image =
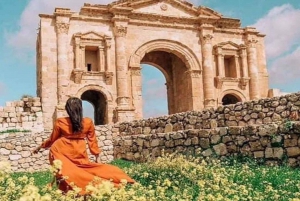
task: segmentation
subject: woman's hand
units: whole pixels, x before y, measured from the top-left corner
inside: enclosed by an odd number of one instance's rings
[[[32,153],[32,154],[36,154],[40,151],[41,147],[39,146],[33,150]]]
[[[99,156],[99,153],[98,155],[94,155],[95,157],[95,162],[97,163],[101,163]]]

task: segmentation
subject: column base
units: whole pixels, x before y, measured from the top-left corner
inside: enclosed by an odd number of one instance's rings
[[[117,107],[115,111],[116,111],[117,122],[133,121],[135,119],[135,115],[134,113],[135,109],[133,108],[125,108]]]
[[[204,104],[204,106],[206,109],[211,108],[215,108],[216,106],[216,100],[214,99],[205,99]]]

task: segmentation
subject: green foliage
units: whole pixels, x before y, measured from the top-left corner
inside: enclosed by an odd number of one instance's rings
[[[293,122],[290,120],[286,120],[284,124],[284,127],[289,130],[291,130],[293,127]]]
[[[31,132],[31,130],[28,130],[24,129],[26,130],[14,129],[10,129],[6,130],[0,131],[0,134],[7,133],[20,133],[20,132],[24,133]]]
[[[104,185],[94,189],[93,194],[87,198],[90,201],[103,200],[129,200],[154,201],[158,200],[169,201],[176,201],[219,200],[232,201],[246,200],[253,201],[276,200],[280,201],[291,200],[297,201],[300,196],[300,170],[291,168],[286,166],[265,166],[250,158],[241,156],[229,158],[223,161],[212,159],[195,158],[190,156],[176,155],[167,155],[145,163],[137,163],[121,160],[115,160],[112,164],[116,165],[123,169],[138,182],[136,184],[114,189],[108,185]],[[50,172],[38,172],[36,173],[14,173],[10,176],[15,180],[24,176],[33,177],[35,186],[38,186],[40,194],[47,196],[53,200],[78,200],[82,199],[73,195],[64,195],[47,190],[43,190],[45,185],[51,181],[52,177]],[[10,196],[18,197],[11,193]]]

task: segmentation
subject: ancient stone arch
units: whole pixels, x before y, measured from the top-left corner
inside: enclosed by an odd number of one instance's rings
[[[149,41],[138,48],[130,58],[129,63],[129,69],[135,77],[132,80],[132,86],[141,86],[141,73],[135,73],[140,67],[141,63],[151,64],[156,67],[162,72],[166,79],[167,94],[169,114],[191,110],[198,106],[200,109],[201,97],[191,97],[187,94],[196,94],[192,91],[197,89],[193,86],[197,85],[197,77],[199,78],[201,74],[201,66],[195,54],[186,46],[177,41],[175,41],[164,39],[159,39],[157,40]],[[137,99],[133,98],[134,105],[141,106],[136,108],[142,108],[142,99]],[[139,90],[135,89],[131,89],[136,93],[141,95],[141,87]],[[141,109],[137,112],[141,118],[142,116],[142,111]],[[185,98],[185,101],[179,101]]]
[[[144,44],[140,47],[137,50],[130,58],[129,67],[133,67],[140,66],[140,62],[145,55],[147,53],[153,51],[163,51],[172,53],[179,57],[185,63],[186,67],[190,70],[200,70],[201,72],[201,66],[199,61],[197,57],[194,52],[185,45],[177,41],[175,41],[164,39],[157,39],[159,40],[150,41]]]
[[[224,104],[223,101],[224,97],[228,96],[229,99],[230,97],[231,96],[235,97],[236,101],[233,103],[232,101],[232,104],[235,104],[237,102],[243,102],[247,100],[245,95],[239,91],[238,90],[228,89],[230,90],[226,90],[221,93],[218,99],[219,105],[223,105]]]
[[[95,125],[102,125],[106,124],[111,123],[110,119],[113,119],[113,115],[114,111],[113,110],[113,106],[112,101],[113,103],[113,97],[111,93],[106,89],[102,87],[95,85],[88,85],[78,90],[77,94],[75,96],[82,99],[83,100],[87,101],[93,105],[94,109],[94,119]]]
[[[141,63],[151,64],[161,70],[166,78],[169,114],[191,110],[200,110],[204,108],[217,107],[220,103],[220,95],[227,90],[239,91],[234,95],[246,100],[263,98],[268,96],[268,78],[264,48],[264,35],[251,27],[242,28],[240,20],[224,17],[219,13],[207,7],[197,6],[182,0],[121,0],[105,5],[85,3],[78,14],[67,8],[56,8],[53,14],[40,14],[40,27],[37,40],[37,91],[42,103],[45,128],[51,128],[53,118],[64,115],[64,104],[68,97],[75,94],[79,97],[87,98],[93,96],[107,99],[107,110],[106,123],[143,118],[142,107],[143,98],[141,94],[142,83],[141,78]]]

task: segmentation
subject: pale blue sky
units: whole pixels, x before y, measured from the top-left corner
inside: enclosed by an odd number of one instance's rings
[[[208,7],[222,14],[227,17],[237,18],[241,20],[243,26],[255,26],[258,30],[267,35],[265,40],[266,44],[267,61],[270,78],[270,88],[278,88],[285,92],[295,92],[300,91],[300,21],[300,0],[193,0],[194,5],[200,5]],[[76,11],[86,2],[102,4],[110,3],[112,0],[17,0],[13,1],[9,0],[1,0],[0,3],[0,75],[0,106],[4,106],[6,101],[19,100],[22,95],[27,94],[36,96],[36,79],[35,48],[36,30],[38,26],[38,13],[52,13],[55,7],[69,7]],[[145,97],[144,112],[146,117],[167,114],[167,107],[164,80],[163,74],[153,67],[147,66],[143,68],[143,96]]]

